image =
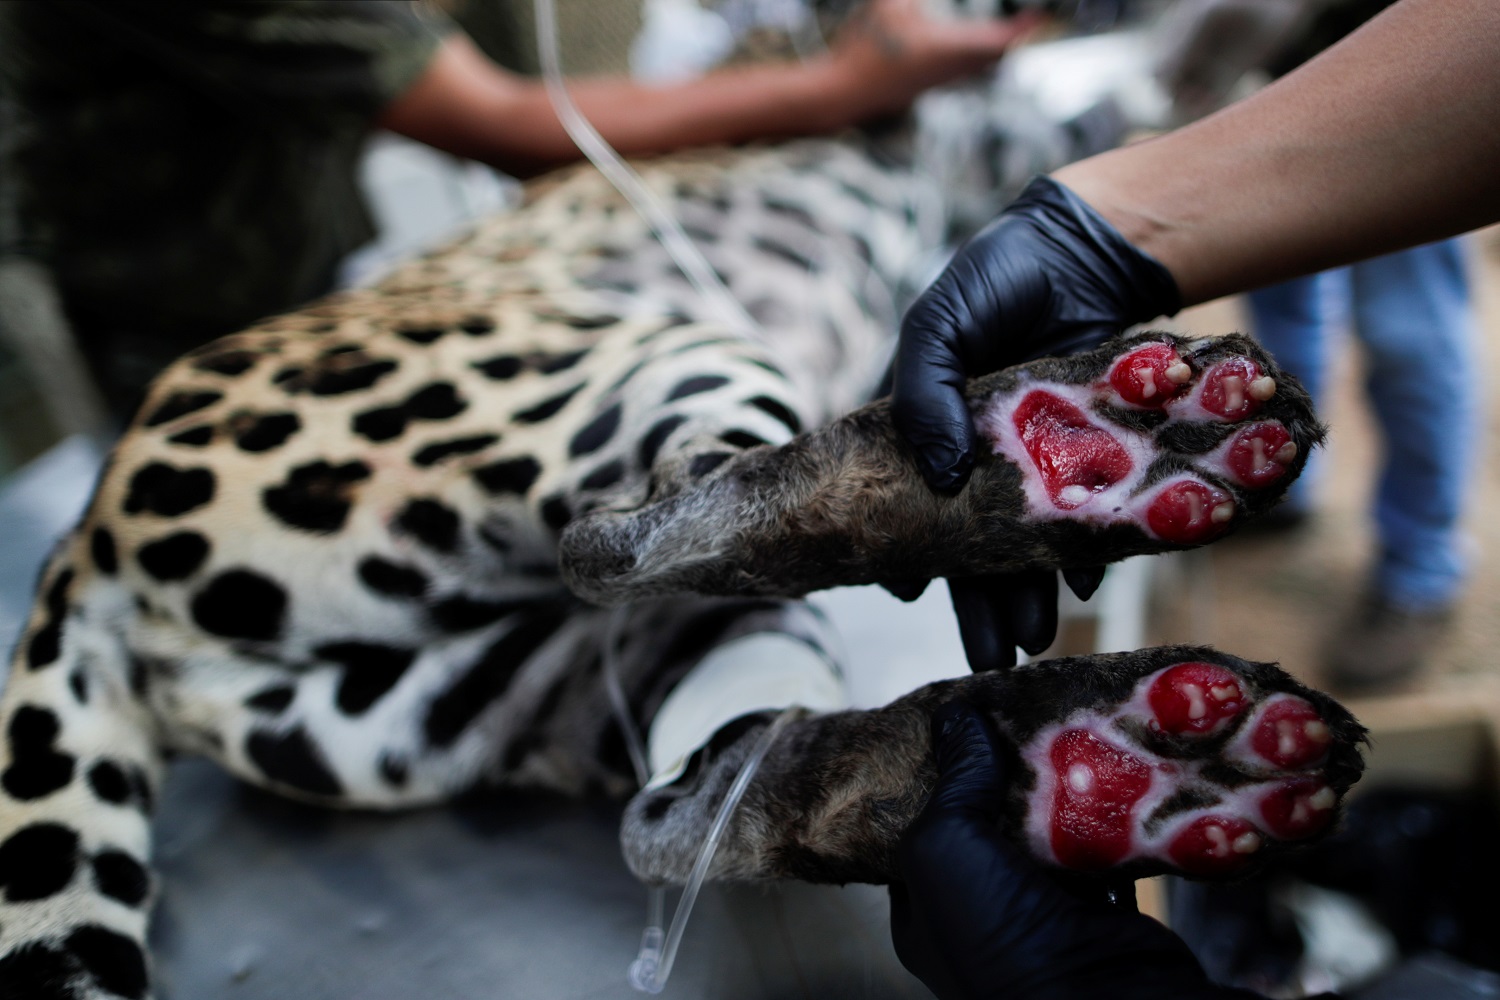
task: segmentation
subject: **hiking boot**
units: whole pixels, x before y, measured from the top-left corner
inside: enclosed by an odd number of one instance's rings
[[[1395,688],[1413,679],[1421,673],[1434,649],[1445,639],[1452,624],[1454,608],[1450,603],[1422,611],[1404,608],[1377,594],[1365,597],[1332,637],[1324,657],[1326,681],[1331,688],[1345,694],[1372,694]]]

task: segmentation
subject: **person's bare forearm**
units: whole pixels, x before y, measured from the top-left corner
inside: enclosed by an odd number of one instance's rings
[[[626,155],[655,153],[681,147],[830,131],[851,123],[844,96],[824,63],[807,66],[747,67],[676,85],[649,87],[618,79],[569,80],[569,92],[582,111],[616,149]],[[440,64],[403,99],[420,108],[420,112],[403,117],[399,103],[386,117],[386,126],[457,155],[488,162],[519,176],[528,176],[579,158],[578,150],[561,125],[540,80],[494,76],[483,56],[464,39],[454,38],[434,58]]]
[[[1028,18],[950,22],[928,19],[914,0],[876,0],[840,32],[829,53],[804,63],[753,66],[719,71],[699,79],[668,86],[645,86],[621,78],[569,80],[570,96],[608,142],[625,155],[649,154],[693,146],[829,133],[880,114],[903,110],[922,89],[988,68],[1036,20]],[[492,63],[462,34],[445,38],[424,74],[386,109],[378,124],[454,154],[482,160],[519,176],[528,176],[579,158],[579,152],[560,124],[541,81],[515,76]]]
[[[1240,104],[1169,135],[1069,165],[1055,174],[1140,248],[1162,262],[1176,278],[1185,305],[1463,232],[1500,219],[1500,5],[1494,0],[1404,0],[1322,56]]]

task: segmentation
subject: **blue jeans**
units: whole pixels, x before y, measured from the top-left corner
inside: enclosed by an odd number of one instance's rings
[[[1317,403],[1324,400],[1331,342],[1346,320],[1367,351],[1368,374],[1366,389],[1384,445],[1384,461],[1374,502],[1380,554],[1373,576],[1378,594],[1411,611],[1441,606],[1456,597],[1467,573],[1466,545],[1457,523],[1475,471],[1482,425],[1480,349],[1460,240],[1454,239],[1412,249],[1251,293],[1249,300],[1256,335],[1282,366],[1300,379]],[[1292,489],[1288,503],[1306,510],[1320,470],[1316,459]]]

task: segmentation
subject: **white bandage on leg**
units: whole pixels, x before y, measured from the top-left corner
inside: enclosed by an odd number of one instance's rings
[[[781,633],[754,633],[732,641],[710,652],[673,690],[654,717],[649,730],[647,755],[652,775],[647,790],[667,785],[682,775],[692,754],[705,745],[723,725],[747,713],[798,706],[818,711],[837,711],[849,707],[848,693],[838,669],[820,651],[797,639]]]

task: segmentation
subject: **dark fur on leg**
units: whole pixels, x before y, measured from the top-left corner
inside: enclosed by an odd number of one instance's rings
[[[755,448],[740,454],[708,479],[673,491],[672,477],[664,477],[649,503],[633,511],[599,511],[572,523],[561,538],[561,569],[571,590],[592,602],[612,604],[665,593],[795,596],[835,586],[1008,572],[1029,568],[1091,566],[1140,554],[1189,547],[1154,538],[1131,523],[1100,524],[1065,518],[1038,519],[1028,515],[1020,467],[1000,455],[981,454],[968,486],[952,497],[936,494],[922,481],[911,453],[890,422],[889,404],[882,400],[778,448]],[[1024,378],[1068,387],[1099,384],[1114,361],[1137,344],[1166,341],[1174,344],[1197,375],[1230,356],[1249,357],[1277,381],[1278,390],[1255,417],[1280,421],[1298,447],[1296,457],[1275,487],[1250,492],[1203,474],[1235,499],[1237,525],[1273,507],[1323,435],[1306,393],[1246,336],[1194,340],[1155,332],[1111,341],[1090,353],[1029,363],[972,381],[967,392],[973,411],[1018,387]],[[1204,472],[1195,462],[1245,425],[1231,422],[1168,421],[1164,413],[1108,406],[1101,393],[1091,414],[1120,432],[1152,435],[1155,456],[1139,489],[1185,471]]]
[[[806,716],[792,723],[772,746],[735,814],[711,871],[711,877],[730,880],[789,878],[828,883],[891,881],[898,838],[924,805],[936,776],[929,750],[929,718],[935,707],[960,698],[992,716],[1021,778],[1010,790],[1005,812],[1008,830],[1022,844],[1028,798],[1039,779],[1019,754],[1041,732],[1084,713],[1110,710],[1130,701],[1141,680],[1171,665],[1192,661],[1221,665],[1233,672],[1254,699],[1291,694],[1310,702],[1332,733],[1328,753],[1314,774],[1340,798],[1358,780],[1364,765],[1359,748],[1365,729],[1333,699],[1298,683],[1274,664],[1254,663],[1207,648],[1178,646],[1115,654],[1064,658],[927,685],[881,709]],[[636,875],[651,883],[683,883],[725,793],[774,713],[760,713],[735,720],[696,756],[689,772],[671,786],[638,794],[627,807],[622,832],[625,857]],[[1234,728],[1204,740],[1191,741],[1142,730],[1129,735],[1139,746],[1171,760],[1206,762],[1195,794],[1229,793],[1268,781],[1239,767],[1227,752],[1236,732]],[[1156,858],[1130,858],[1117,869],[1142,877],[1174,869]],[[1270,841],[1257,857],[1259,861],[1312,842],[1336,825],[1331,821],[1320,833],[1294,842]]]

